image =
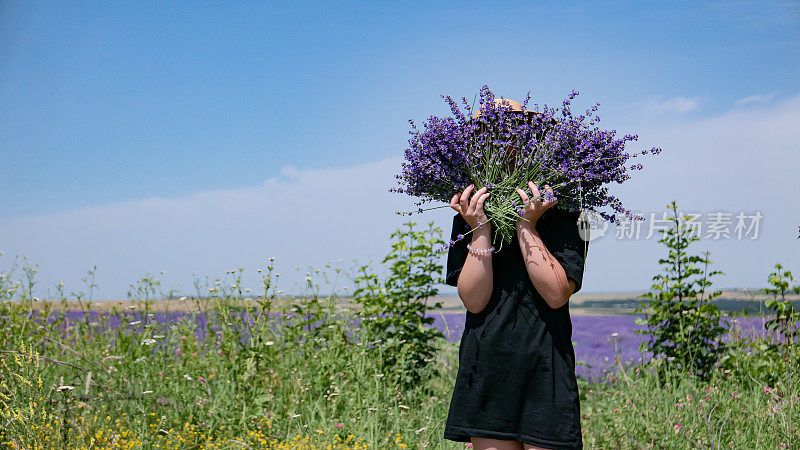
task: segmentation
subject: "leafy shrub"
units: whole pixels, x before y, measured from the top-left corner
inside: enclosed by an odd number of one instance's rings
[[[795,285],[790,288],[789,283],[794,281],[791,271],[780,271],[783,267],[780,263],[776,263],[775,267],[776,271],[771,273],[768,277],[768,281],[773,287],[761,289],[764,294],[773,294],[773,299],[767,299],[764,305],[775,314],[775,317],[766,322],[765,326],[767,330],[780,333],[784,339],[784,343],[791,341],[795,341],[798,334],[797,324],[798,320],[798,314],[791,303],[786,300],[786,294],[791,290],[796,294],[800,294],[800,285]]]
[[[768,275],[768,282],[771,287],[761,289],[762,293],[774,295],[772,299],[767,299],[764,305],[776,315],[764,323],[767,335],[749,339],[735,339],[729,347],[730,351],[724,359],[725,367],[731,369],[734,375],[744,384],[752,384],[759,383],[768,386],[776,386],[782,381],[787,382],[800,367],[800,349],[797,344],[798,313],[790,302],[786,300],[786,294],[790,291],[800,294],[800,286],[788,286],[794,280],[790,271],[781,271],[782,265],[778,263],[774,266],[776,270]]]
[[[709,292],[707,296],[705,290],[712,284],[707,278],[724,272],[707,270],[710,263],[709,252],[704,253],[704,257],[687,255],[686,248],[700,238],[689,232],[687,222],[691,222],[692,218],[678,217],[676,201],[666,206],[672,209],[674,216],[665,219],[674,222],[674,227],[662,231],[663,236],[659,241],[669,249],[668,258],[658,259],[665,273],[656,275],[652,279],[657,282],[651,286],[652,291],[644,294],[638,298],[650,298],[649,311],[644,308],[644,301],[636,311],[646,313],[646,319],[637,319],[635,323],[648,326],[646,330],[636,330],[636,333],[650,335],[650,340],[640,344],[640,351],[652,351],[654,357],[662,355],[679,370],[691,372],[701,378],[707,378],[714,366],[719,364],[726,350],[726,344],[720,340],[726,329],[720,323],[720,310],[711,301],[722,292]]]
[[[382,264],[391,263],[389,276],[382,281],[365,266],[361,267],[355,281],[354,301],[361,305],[362,328],[366,339],[381,347],[384,357],[384,372],[396,377],[399,385],[406,388],[419,382],[426,367],[438,350],[437,339],[445,337],[440,331],[431,326],[433,319],[427,312],[442,306],[441,302],[428,305],[428,299],[438,293],[437,284],[444,283],[440,276],[443,268],[438,262],[438,256],[433,248],[443,244],[440,227],[434,228],[432,221],[426,231],[415,231],[413,222],[406,222],[407,229],[398,229],[390,235],[394,240],[390,253],[383,259]]]

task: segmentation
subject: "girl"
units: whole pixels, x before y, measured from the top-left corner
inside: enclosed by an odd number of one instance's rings
[[[523,203],[523,216],[516,222],[516,232],[511,245],[504,245],[501,251],[495,251],[491,245],[494,235],[482,206],[490,194],[485,187],[473,192],[474,184],[453,197],[450,206],[458,213],[454,216],[451,240],[475,227],[481,226],[449,248],[445,283],[455,287],[466,309],[466,323],[459,347],[459,364],[444,433],[444,439],[472,443],[475,449],[517,450],[582,448],[579,395],[575,375],[575,358],[571,339],[572,331],[568,299],[581,288],[586,244],[580,236],[578,225],[579,212],[569,212],[553,207],[557,201],[538,199],[540,192],[534,182],[528,182],[534,201],[521,189],[516,190]]]

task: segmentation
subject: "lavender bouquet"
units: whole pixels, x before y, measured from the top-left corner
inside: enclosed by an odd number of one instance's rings
[[[480,106],[476,114],[463,96],[466,115],[450,96],[442,96],[449,104],[454,117],[429,116],[421,132],[410,119],[412,137],[406,150],[401,174],[395,176],[400,186],[389,191],[420,197],[417,207],[432,201],[440,201],[448,204],[431,208],[419,208],[417,212],[449,206],[450,199],[473,183],[476,191],[485,185],[492,194],[484,204],[484,210],[495,231],[495,241],[500,240],[500,247],[512,240],[515,222],[521,217],[520,200],[517,188],[524,190],[534,200],[527,184],[530,180],[538,186],[549,184],[558,202],[553,207],[574,211],[593,210],[605,219],[618,224],[617,212],[635,220],[644,220],[622,206],[619,199],[608,193],[607,185],[613,182],[621,183],[630,178],[628,171],[641,170],[642,164],[626,165],[627,159],[647,154],[648,150],[630,155],[624,152],[625,142],[639,139],[637,135],[626,135],[621,139],[615,139],[616,130],[600,130],[595,124],[600,120],[598,116],[591,117],[599,102],[583,115],[574,116],[568,107],[579,92],[573,90],[560,108],[550,108],[545,104],[540,112],[537,103],[530,112],[527,105],[531,97],[529,92],[523,104],[501,98],[497,100],[486,85],[479,90]],[[597,209],[608,205],[616,212],[610,215]],[[655,147],[648,151],[655,155],[662,151]],[[454,245],[452,240],[441,252]],[[402,215],[409,215],[415,212],[397,212]],[[540,196],[549,195],[544,190]]]

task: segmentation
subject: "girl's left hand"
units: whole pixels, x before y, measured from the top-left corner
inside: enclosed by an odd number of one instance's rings
[[[516,190],[520,197],[523,203],[522,211],[523,213],[519,220],[515,224],[534,227],[545,211],[557,203],[557,199],[551,201],[547,201],[542,197],[538,198],[541,194],[537,187],[533,182],[529,181],[528,183],[534,198],[531,202],[526,192],[518,188]],[[553,196],[553,192],[549,185],[544,185],[545,190]]]

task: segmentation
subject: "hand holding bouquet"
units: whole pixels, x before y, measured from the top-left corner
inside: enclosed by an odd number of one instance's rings
[[[489,195],[485,186],[473,193],[474,185],[469,185],[462,193],[454,195],[450,203],[450,207],[462,215],[471,228],[475,228],[482,227],[489,222],[484,210],[483,206],[486,199]]]
[[[534,198],[533,200],[529,199],[527,194],[521,188],[516,190],[520,197],[523,205],[519,213],[521,217],[515,224],[520,225],[526,223],[531,227],[535,227],[538,220],[549,208],[554,206],[558,201],[553,194],[552,188],[547,185],[543,185],[547,195],[543,199],[536,185],[532,182],[527,182],[530,188]]]
[[[402,174],[396,176],[401,187],[389,190],[422,198],[418,205],[432,201],[450,202],[450,206],[460,212],[466,207],[468,214],[476,215],[471,202],[464,196],[466,187],[473,185],[485,190],[475,201],[475,208],[480,201],[501,245],[510,242],[518,220],[529,222],[531,216],[526,213],[531,201],[546,201],[559,208],[574,211],[610,206],[617,212],[637,220],[643,220],[622,207],[619,200],[608,192],[606,185],[613,181],[621,183],[630,177],[626,170],[641,170],[642,164],[624,165],[628,158],[639,156],[624,153],[625,141],[639,139],[635,134],[614,140],[615,131],[600,130],[594,124],[599,121],[597,115],[586,121],[598,107],[594,106],[584,115],[574,117],[569,109],[570,102],[578,93],[573,91],[558,109],[544,106],[542,112],[527,110],[530,93],[522,105],[504,98],[496,99],[486,85],[480,91],[480,109],[473,115],[466,99],[462,98],[467,114],[448,96],[443,96],[450,105],[453,117],[429,117],[421,133],[410,119],[412,137],[405,152]],[[604,219],[616,222],[616,214],[599,213]],[[660,154],[661,148],[650,149],[651,154]],[[458,195],[459,210],[452,206]],[[478,227],[477,218],[474,224],[469,222],[473,230]],[[537,186],[546,187],[543,193],[538,192]]]

